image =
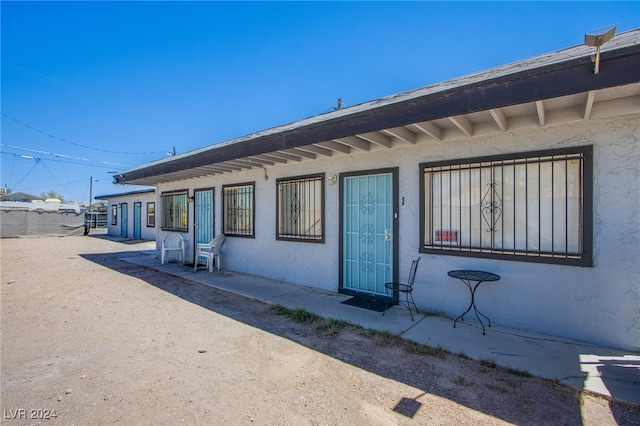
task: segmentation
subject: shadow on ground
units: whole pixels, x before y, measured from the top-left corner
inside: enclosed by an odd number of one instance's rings
[[[417,399],[426,394],[435,395],[514,424],[550,424],[583,425],[580,394],[575,389],[546,380],[522,375],[456,355],[436,351],[408,350],[393,343],[384,343],[380,336],[372,335],[365,338],[347,330],[331,333],[321,332],[310,322],[296,322],[284,316],[276,315],[268,304],[219,290],[203,284],[170,275],[121,260],[122,257],[142,256],[147,254],[132,251],[127,252],[100,254],[82,254],[83,258],[141,280],[170,294],[237,321],[296,342],[321,353],[380,376],[400,382],[420,390],[423,394],[399,397],[395,407],[387,407],[411,419],[419,410],[428,409]],[[619,425],[640,425],[640,407],[621,401],[613,400],[608,404]],[[470,377],[478,377],[478,370],[482,373],[483,383],[475,383]],[[448,375],[442,371],[454,371]],[[457,368],[452,370],[451,363]]]

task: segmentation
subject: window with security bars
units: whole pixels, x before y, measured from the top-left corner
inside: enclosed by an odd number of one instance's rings
[[[161,195],[162,213],[161,211],[162,222],[161,226],[163,230],[168,230],[184,232],[188,232],[188,192],[186,190],[181,191],[162,193]]]
[[[276,197],[277,213],[277,222],[276,239],[281,240],[312,242],[324,242],[324,218],[323,214],[324,194],[324,174],[301,177],[278,179]]]
[[[592,266],[592,192],[592,147],[535,152],[509,156],[489,157],[449,162],[421,164],[422,230],[421,252],[438,253],[551,263]]]
[[[223,186],[222,191],[222,203],[223,215],[222,219],[223,233],[229,236],[254,237],[254,221],[255,217],[254,202],[254,183],[242,184]]]

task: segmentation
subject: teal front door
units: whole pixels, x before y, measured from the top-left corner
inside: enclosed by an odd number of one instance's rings
[[[340,183],[341,197],[341,217],[340,221],[341,237],[341,272],[340,292],[351,294],[362,294],[377,296],[388,296],[385,291],[384,284],[396,280],[397,276],[396,266],[397,260],[397,182],[398,168],[342,174]]]
[[[122,203],[121,206],[121,237],[125,237],[126,239],[128,232],[128,204],[126,203]]]
[[[194,232],[195,236],[194,241],[194,252],[198,243],[208,243],[214,238],[214,189],[205,189],[203,190],[194,190]]]
[[[140,202],[136,202],[134,203],[133,226],[133,238],[136,239],[141,239],[141,204]]]

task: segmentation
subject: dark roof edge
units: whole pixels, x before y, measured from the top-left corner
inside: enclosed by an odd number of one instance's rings
[[[595,75],[592,56],[574,57],[535,68],[483,80],[424,95],[365,109],[360,109],[351,114],[316,122],[303,126],[284,129],[270,134],[250,136],[241,141],[220,146],[214,145],[207,149],[199,150],[174,160],[165,161],[131,170],[115,177],[115,183],[126,183],[130,181],[234,159],[251,155],[258,155],[273,151],[293,148],[323,141],[431,120],[470,113],[605,88],[625,85],[640,81],[640,75],[633,71],[640,69],[640,45],[635,44],[601,53],[600,73]]]
[[[111,194],[96,196],[93,198],[103,200],[101,199],[106,199],[124,196],[139,195],[156,192],[156,188],[152,189],[138,190],[134,191],[126,192],[115,194]]]

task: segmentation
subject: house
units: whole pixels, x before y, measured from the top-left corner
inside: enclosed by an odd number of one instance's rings
[[[384,290],[385,281],[406,280],[411,261],[421,255],[414,296],[419,308],[457,317],[469,304],[469,291],[446,272],[461,269],[489,271],[499,275],[501,280],[480,285],[475,300],[492,323],[630,350],[640,350],[640,131],[640,28],[619,34],[602,46],[596,73],[594,47],[580,45],[291,123],[139,166],[115,177],[116,183],[157,186],[158,240],[171,231],[183,234],[188,246],[187,259],[192,258],[195,245],[223,232],[227,237],[224,248],[225,268],[336,292],[396,298]]]
[[[109,235],[126,238],[148,240],[155,240],[157,235],[156,218],[156,193],[155,189],[145,189],[121,193],[97,196],[95,198],[99,200],[104,200],[107,202],[106,211],[107,233]]]
[[[42,197],[40,197],[25,193],[21,192],[13,193],[9,190],[4,187],[0,187],[2,191],[0,194],[0,201],[28,202],[37,201],[44,201]]]

